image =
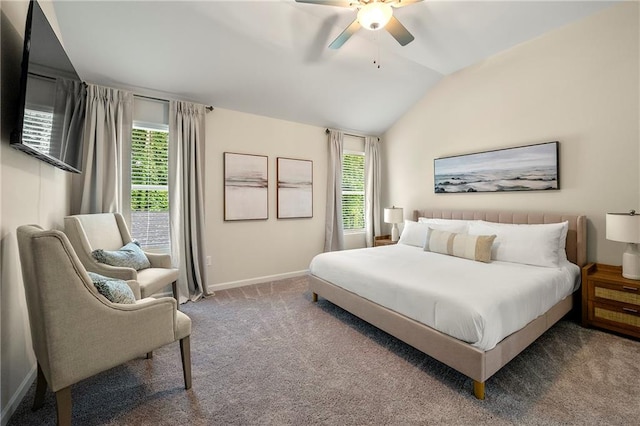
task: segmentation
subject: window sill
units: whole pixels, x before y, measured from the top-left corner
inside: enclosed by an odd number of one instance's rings
[[[357,235],[364,234],[366,233],[365,229],[359,229],[355,230],[345,230],[343,231],[343,235]]]

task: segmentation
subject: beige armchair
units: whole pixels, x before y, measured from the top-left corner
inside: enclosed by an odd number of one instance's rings
[[[183,375],[185,388],[190,389],[191,381],[190,340],[191,320],[177,309],[177,301],[170,297],[141,299],[132,304],[114,304],[99,294],[65,235],[59,231],[45,231],[34,225],[18,227],[17,233],[24,285],[32,337],[32,342],[38,365],[38,373],[34,405],[34,410],[42,406],[47,385],[56,395],[58,425],[70,425],[72,409],[71,398],[71,386],[86,378],[148,353],[166,344],[179,340],[182,358]]]
[[[178,270],[171,267],[171,260],[170,255],[145,252],[151,264],[150,268],[137,271],[131,268],[112,266],[98,262],[92,255],[92,251],[97,249],[116,250],[133,241],[122,215],[118,213],[105,213],[68,216],[64,218],[65,231],[81,262],[88,271],[123,280],[136,280],[139,284],[142,298],[148,297],[171,284],[174,298],[178,300],[176,281],[178,277]]]

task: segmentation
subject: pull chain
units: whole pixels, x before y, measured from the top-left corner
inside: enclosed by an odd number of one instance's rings
[[[375,47],[376,52],[374,56],[373,64],[377,66],[378,70],[379,69],[381,68],[380,59],[380,47],[378,37],[378,31],[374,32],[373,31],[373,35]]]

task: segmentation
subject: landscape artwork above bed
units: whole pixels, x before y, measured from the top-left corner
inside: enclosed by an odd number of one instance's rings
[[[492,192],[513,191],[548,190],[559,190],[558,167],[558,152],[559,142],[555,141],[546,143],[440,158],[434,160],[434,193]]]

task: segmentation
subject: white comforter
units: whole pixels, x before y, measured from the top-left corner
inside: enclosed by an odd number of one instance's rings
[[[316,256],[311,263],[309,272],[318,277],[433,328],[484,350],[490,350],[505,337],[520,329],[574,291],[579,285],[580,268],[568,261],[562,262],[560,268],[551,268],[496,261],[484,263],[424,251],[416,246],[398,245],[324,253]]]

